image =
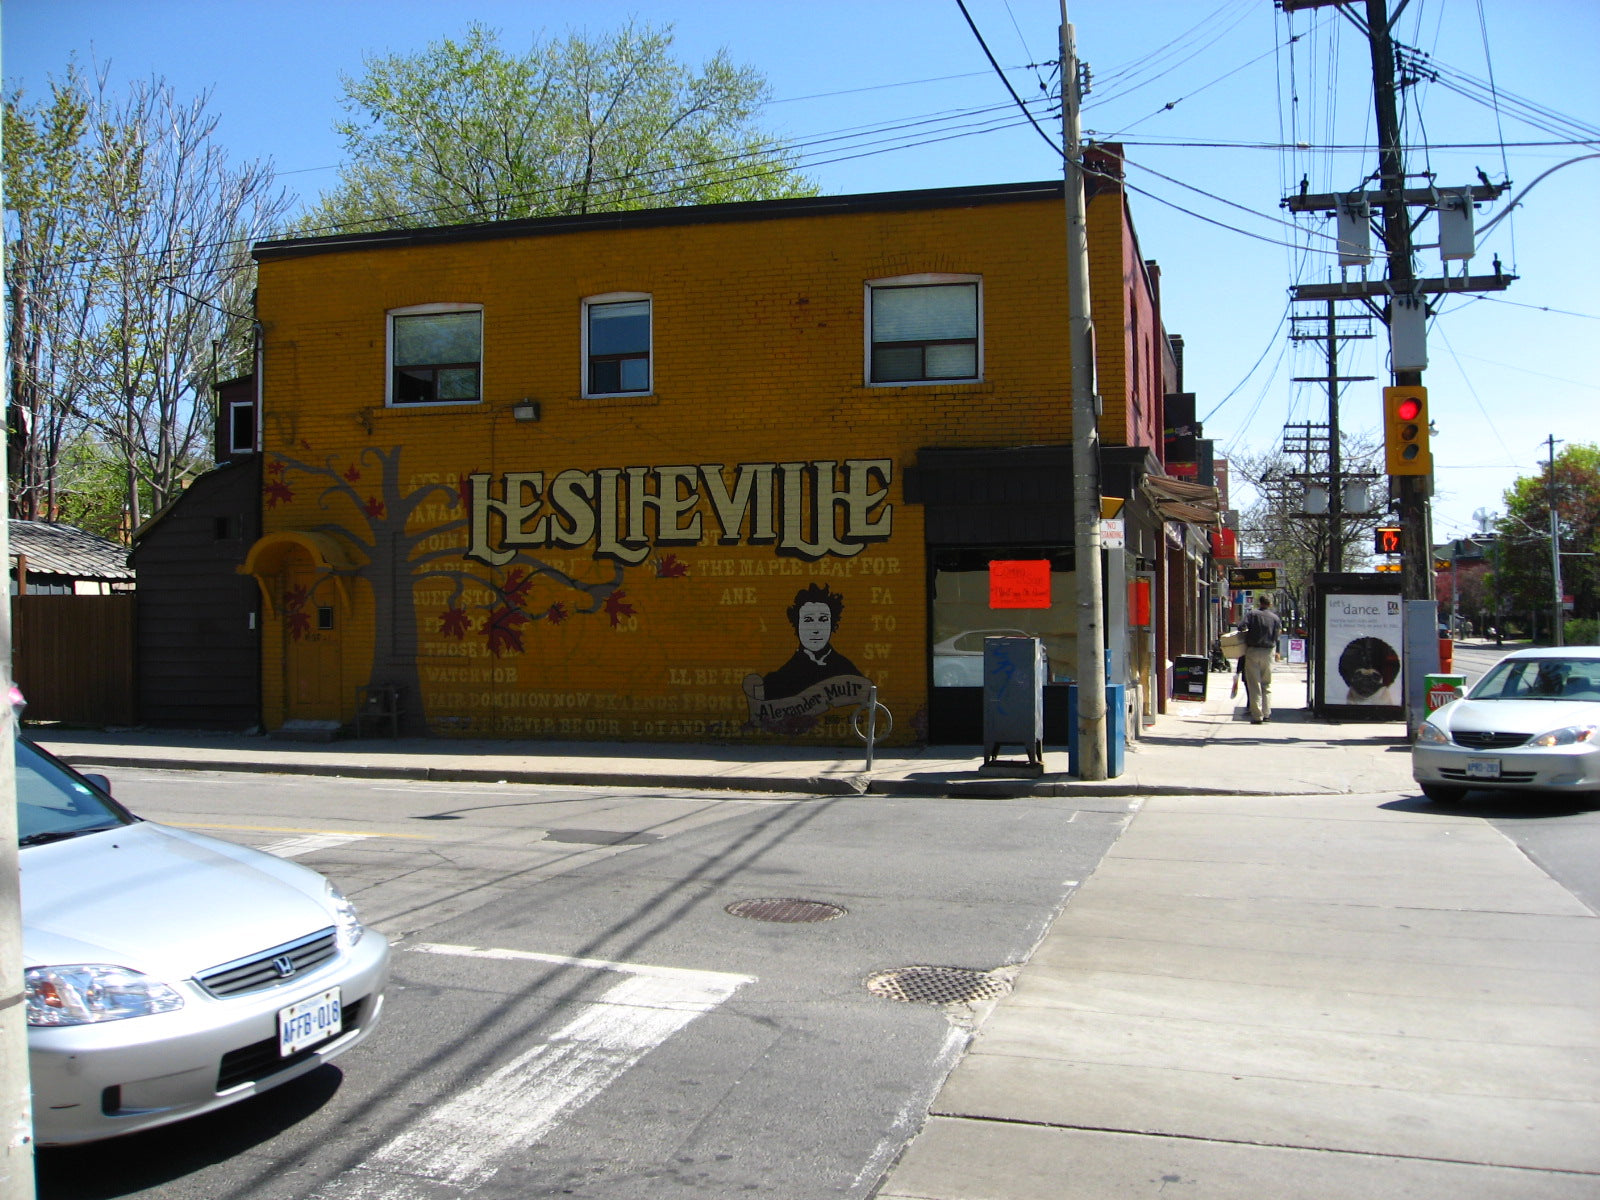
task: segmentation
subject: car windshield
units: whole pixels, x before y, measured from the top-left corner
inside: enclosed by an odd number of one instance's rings
[[[1600,702],[1600,660],[1552,656],[1545,657],[1501,660],[1471,689],[1470,698],[1474,700],[1559,700],[1576,699]]]
[[[18,833],[18,844],[23,847],[51,842],[134,823],[137,819],[119,805],[37,748],[18,739],[15,754]]]

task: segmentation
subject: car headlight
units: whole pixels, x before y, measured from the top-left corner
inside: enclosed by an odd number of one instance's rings
[[[364,933],[364,927],[352,902],[331,882],[326,882],[327,899],[335,914],[337,933],[340,944],[346,948],[352,947],[360,940]]]
[[[1594,740],[1600,733],[1600,726],[1590,725],[1565,727],[1547,732],[1531,740],[1530,745],[1543,747],[1578,744]]]
[[[1418,729],[1416,739],[1418,743],[1432,744],[1437,745],[1450,743],[1450,737],[1442,729],[1425,721]]]
[[[183,998],[171,986],[124,967],[100,964],[29,968],[25,973],[25,1002],[27,1022],[30,1026],[69,1026],[112,1021],[172,1011],[183,1007]]]

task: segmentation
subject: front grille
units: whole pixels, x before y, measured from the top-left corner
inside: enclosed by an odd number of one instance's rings
[[[217,1085],[219,1093],[248,1082],[260,1081],[307,1060],[317,1053],[321,1046],[307,1048],[288,1056],[280,1056],[278,1039],[274,1037],[225,1053],[220,1062]],[[364,997],[343,1007],[341,1037],[360,1028],[366,1004]]]
[[[285,979],[300,975],[333,958],[337,952],[336,930],[331,927],[314,934],[199,973],[195,981],[212,996],[223,998],[254,992],[280,983]]]
[[[1472,786],[1492,786],[1496,784],[1532,783],[1536,776],[1536,771],[1502,771],[1499,775],[1491,779],[1471,776],[1463,769],[1442,767],[1438,769],[1441,776],[1453,782],[1458,782]]]
[[[1530,740],[1531,734],[1513,733],[1457,730],[1452,734],[1455,744],[1474,749],[1500,749],[1521,746]]]

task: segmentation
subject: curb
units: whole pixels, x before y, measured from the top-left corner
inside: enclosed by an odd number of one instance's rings
[[[537,785],[659,787],[701,790],[796,794],[830,797],[863,796],[1001,799],[1084,797],[1125,798],[1156,795],[1177,796],[1275,796],[1279,790],[1237,787],[1165,785],[1110,781],[918,780],[867,777],[864,773],[849,777],[754,777],[733,775],[651,774],[611,770],[505,770],[490,768],[286,762],[216,761],[162,758],[76,751],[58,756],[75,768],[100,767],[187,771],[206,770],[227,772],[464,783],[512,783]]]

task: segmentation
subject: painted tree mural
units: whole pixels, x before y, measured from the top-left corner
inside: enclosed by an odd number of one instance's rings
[[[299,443],[305,457],[273,452],[267,460],[263,497],[268,510],[293,503],[314,491],[317,506],[329,519],[304,530],[337,538],[355,565],[334,572],[367,582],[374,605],[374,645],[369,684],[401,686],[406,697],[401,732],[414,735],[430,732],[418,656],[424,633],[457,643],[481,637],[489,655],[497,658],[528,653],[527,635],[543,622],[555,626],[588,616],[604,616],[614,628],[636,612],[623,589],[624,565],[612,562],[607,578],[585,581],[524,550],[499,568],[476,563],[463,556],[468,544],[468,470],[453,480],[405,478],[401,448],[364,447],[348,462],[333,454],[314,462],[309,444]],[[298,640],[310,629],[306,596],[284,596],[285,635]],[[657,576],[671,578],[687,575],[687,564],[668,553],[652,563]],[[443,605],[419,603],[419,587],[431,580],[441,585]],[[554,584],[563,595],[554,601],[543,584]]]

